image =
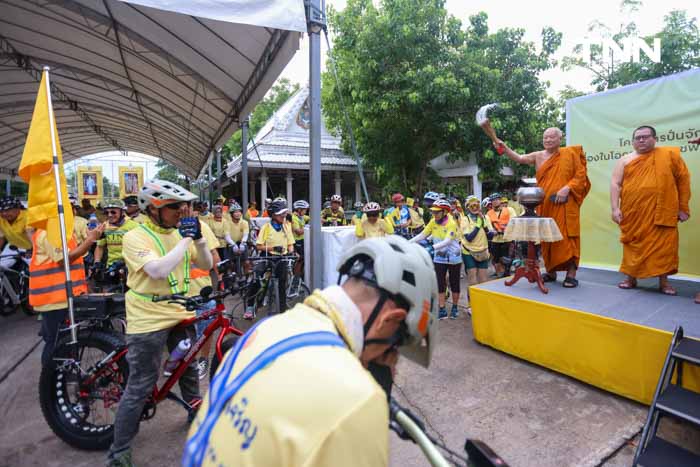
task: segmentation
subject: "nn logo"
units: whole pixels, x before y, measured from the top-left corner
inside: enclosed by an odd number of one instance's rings
[[[661,42],[659,38],[654,38],[651,46],[641,38],[630,37],[624,39],[619,43],[610,38],[604,38],[596,40],[587,38],[579,42],[575,49],[580,57],[586,62],[590,64],[592,53],[600,54],[602,61],[611,63],[628,61],[632,63],[639,63],[642,51],[649,60],[655,63],[661,63]]]

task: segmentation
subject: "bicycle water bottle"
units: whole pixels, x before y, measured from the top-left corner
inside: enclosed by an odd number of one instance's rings
[[[91,214],[90,214],[88,222],[88,229],[92,230],[96,228],[98,225],[98,220],[95,214],[93,213]]]
[[[172,372],[177,366],[191,348],[191,340],[187,338],[180,341],[170,354],[164,365],[164,372]]]

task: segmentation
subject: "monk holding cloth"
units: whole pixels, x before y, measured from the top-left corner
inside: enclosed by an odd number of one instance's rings
[[[689,219],[690,174],[681,156],[679,147],[656,147],[656,130],[650,126],[642,126],[633,131],[633,146],[635,151],[624,156],[617,162],[613,172],[611,184],[611,200],[612,218],[620,227],[621,233],[620,240],[623,246],[623,256],[620,271],[628,277],[617,286],[623,289],[636,288],[638,278],[659,277],[659,291],[667,295],[676,295],[676,291],[668,282],[667,276],[677,273],[679,260],[679,242],[678,223]]]
[[[575,288],[578,284],[576,274],[580,258],[580,208],[591,187],[588,177],[585,155],[581,146],[560,147],[563,134],[559,128],[548,128],[543,135],[543,150],[521,155],[512,150],[499,140],[494,145],[499,148],[512,160],[516,162],[535,166],[537,183],[545,192],[544,200],[537,210],[540,217],[553,217],[564,239],[556,242],[542,242],[542,255],[547,272],[543,277],[544,282],[556,281],[556,271],[567,271],[563,284],[564,288]]]

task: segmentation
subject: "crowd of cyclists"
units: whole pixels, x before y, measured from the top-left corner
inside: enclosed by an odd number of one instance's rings
[[[164,347],[172,350],[185,339],[197,340],[209,323],[196,320],[196,326],[177,326],[184,320],[214,309],[218,304],[213,300],[193,311],[186,311],[180,303],[156,300],[162,296],[196,296],[206,287],[217,287],[220,277],[217,265],[228,259],[239,277],[251,276],[250,260],[260,257],[293,258],[290,262],[270,262],[277,284],[279,311],[287,310],[288,285],[302,282],[305,228],[310,219],[309,202],[297,199],[290,210],[285,198],[266,199],[261,213],[252,202],[245,213],[238,201],[221,197],[209,204],[175,183],[152,179],[141,188],[138,196],[105,200],[94,207],[86,200],[70,199],[75,217],[73,233],[68,242],[73,295],[106,290],[124,293],[126,308],[126,336],[129,377],[115,416],[113,441],[107,458],[113,465],[130,465],[130,444],[136,434],[147,399],[158,378]],[[396,192],[385,207],[376,202],[356,203],[354,212],[346,215],[341,195],[330,196],[320,213],[323,226],[353,226],[358,240],[385,238],[396,252],[418,247],[420,268],[413,259],[401,260],[417,269],[401,277],[413,287],[428,287],[421,292],[430,300],[419,301],[415,291],[388,290],[398,286],[388,278],[394,271],[377,276],[375,258],[389,261],[383,241],[369,249],[360,241],[356,256],[339,265],[340,271],[360,282],[343,290],[366,293],[366,284],[383,291],[370,316],[363,316],[365,340],[379,309],[386,309],[386,300],[406,311],[429,313],[436,302],[435,319],[457,318],[463,265],[470,285],[485,281],[490,260],[499,275],[509,274],[510,264],[502,259],[514,256],[513,246],[502,238],[509,219],[524,212],[521,205],[497,193],[483,200],[469,195],[464,201],[435,192],[427,192],[419,203]],[[67,303],[62,250],[50,244],[45,231],[28,228],[24,207],[18,199],[7,197],[0,202],[0,245],[30,254],[28,304],[41,314],[41,334],[45,344],[42,356],[42,367],[52,368],[55,343],[67,323]],[[208,374],[209,344],[179,378],[182,399],[194,409],[201,403],[198,381]],[[256,298],[261,282],[250,281],[242,318],[250,320],[256,319]],[[420,330],[387,342],[386,352],[399,346],[413,333],[420,339],[427,337],[427,322],[422,322]],[[314,309],[328,310],[325,302],[314,295],[303,303]],[[405,278],[426,273],[427,264],[431,265],[428,279],[421,286]],[[336,292],[330,299],[350,304]],[[118,288],[105,288],[105,282],[116,284]],[[345,341],[359,341],[357,333]],[[448,314],[447,297],[453,302]]]

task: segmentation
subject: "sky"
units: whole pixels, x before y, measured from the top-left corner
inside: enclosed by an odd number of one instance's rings
[[[700,0],[648,0],[643,2],[639,10],[629,18],[620,12],[620,2],[607,0],[585,0],[581,1],[559,0],[531,0],[526,2],[518,0],[446,0],[447,11],[467,25],[469,16],[482,11],[487,12],[489,19],[489,27],[491,31],[506,27],[526,29],[526,39],[537,44],[541,43],[540,34],[544,26],[550,26],[563,34],[564,45],[557,55],[558,59],[570,53],[566,46],[572,46],[588,35],[588,28],[591,22],[598,20],[615,30],[632,18],[636,23],[642,36],[657,32],[662,28],[664,16],[674,9],[686,10],[690,16],[700,17]],[[542,78],[551,82],[550,93],[556,97],[558,91],[569,85],[581,91],[589,91],[591,76],[586,70],[580,69],[567,72],[557,69],[543,73]],[[300,49],[285,69],[281,76],[303,85],[308,82],[308,39],[303,37]],[[345,8],[346,0],[327,0],[327,4],[337,9]],[[325,56],[326,49],[325,40],[322,40],[322,52]]]

